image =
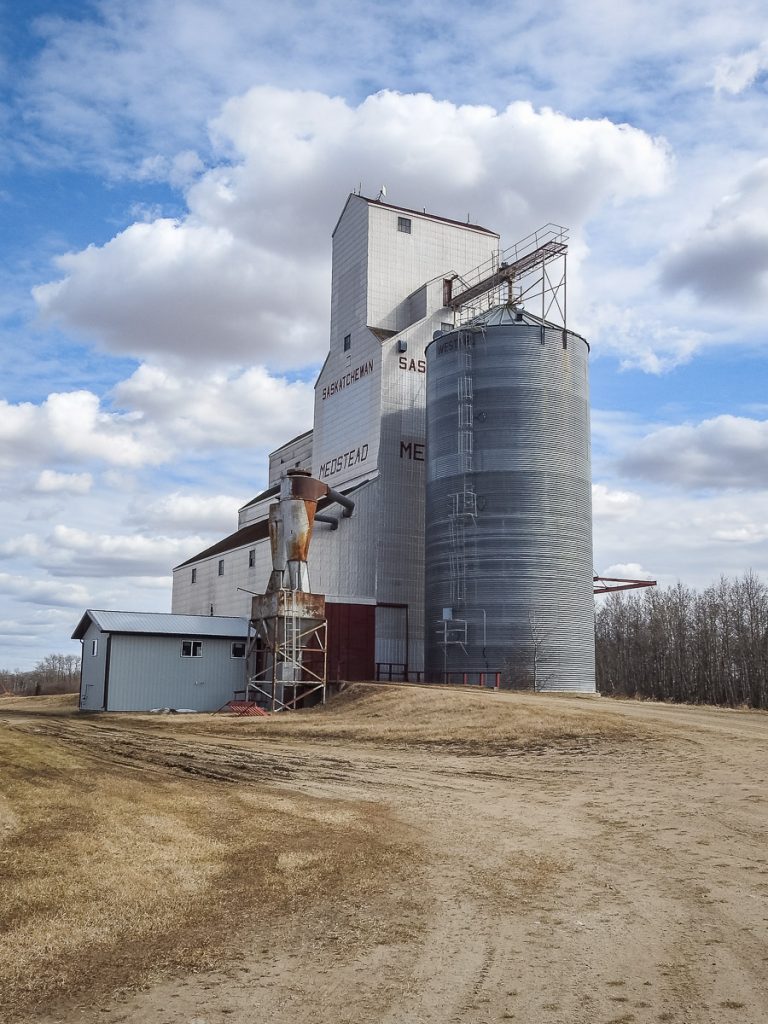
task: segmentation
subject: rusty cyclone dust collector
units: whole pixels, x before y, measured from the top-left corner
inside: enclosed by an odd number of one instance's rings
[[[313,695],[324,702],[327,672],[327,630],[324,595],[311,593],[307,560],[315,521],[325,522],[336,530],[338,518],[317,511],[318,501],[325,498],[343,505],[343,517],[350,517],[354,509],[354,502],[313,477],[306,470],[292,469],[264,497],[274,493],[279,499],[269,507],[269,531],[272,560],[272,568],[266,593],[253,595],[246,662],[247,680],[247,697],[273,711],[293,709]]]

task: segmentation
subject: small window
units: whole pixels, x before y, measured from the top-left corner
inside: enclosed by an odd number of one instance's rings
[[[231,646],[231,657],[233,658],[240,659],[245,658],[246,648],[246,644],[243,642],[233,642]]]
[[[91,652],[92,656],[97,656],[98,652],[98,639],[93,639],[92,641]]]
[[[181,646],[181,657],[202,657],[202,641],[188,640],[183,640]]]
[[[343,348],[344,352],[350,351],[351,347],[351,334],[347,334],[343,340]]]
[[[220,559],[218,562],[218,575],[223,577],[224,573],[224,559]]]
[[[197,582],[197,569],[196,567],[191,569],[191,583],[194,584]]]
[[[441,322],[440,329],[443,333],[449,333],[453,331],[453,324],[449,322]]]
[[[411,219],[404,217],[398,217],[398,231],[411,234]]]
[[[250,549],[248,555],[248,564],[249,568],[255,568],[255,549]]]

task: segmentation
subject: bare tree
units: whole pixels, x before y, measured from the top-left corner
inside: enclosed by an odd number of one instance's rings
[[[75,654],[50,654],[39,661],[33,670],[25,671],[17,670],[13,671],[3,670],[0,674],[0,693],[4,689],[16,694],[33,695],[77,692],[79,686],[80,658]]]
[[[733,580],[724,578],[699,593],[681,584],[669,588],[611,595],[598,608],[596,616],[596,662],[598,687],[602,692],[656,699],[768,708],[768,586],[752,572]]]

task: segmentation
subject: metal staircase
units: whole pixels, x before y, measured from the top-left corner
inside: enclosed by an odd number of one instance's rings
[[[527,301],[534,297],[541,298],[541,319],[546,320],[553,311],[561,325],[565,328],[565,264],[568,248],[568,228],[549,223],[491,258],[465,275],[455,275],[445,282],[445,306],[453,310],[455,318],[462,322],[472,319],[483,311],[475,301],[486,295],[488,306],[515,301]],[[557,260],[563,260],[563,270],[559,279],[550,276],[547,266]]]

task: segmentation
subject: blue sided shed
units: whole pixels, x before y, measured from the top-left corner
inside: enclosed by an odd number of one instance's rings
[[[214,712],[232,699],[235,691],[244,689],[245,657],[248,621],[245,617],[127,612],[87,609],[71,637],[82,642],[80,709],[87,711],[145,711],[160,707]]]

